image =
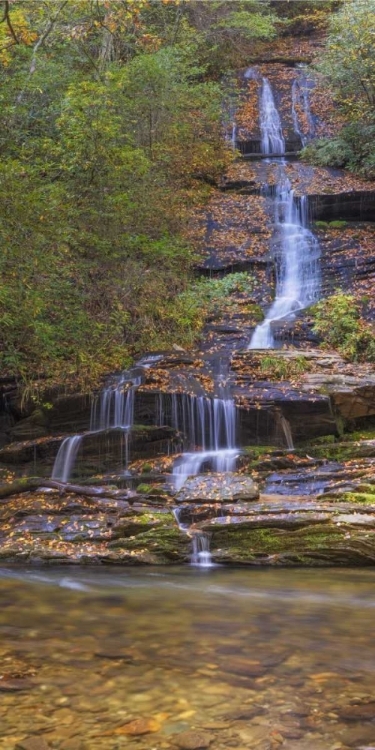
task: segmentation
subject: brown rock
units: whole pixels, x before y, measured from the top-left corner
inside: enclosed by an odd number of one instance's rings
[[[360,704],[349,705],[337,708],[336,712],[342,720],[347,721],[370,721],[375,719],[375,701],[372,702]]]
[[[187,731],[173,736],[173,742],[176,746],[182,750],[198,750],[202,748],[207,748],[211,743],[214,739],[213,735],[205,732],[195,731]]]
[[[370,750],[371,747],[375,747],[375,729],[373,725],[365,724],[363,725],[353,725],[349,727],[342,733],[341,737],[342,741],[350,747],[364,746]]]
[[[253,705],[248,707],[247,706],[242,709],[240,708],[229,713],[224,716],[229,721],[249,721],[256,716],[261,715],[265,713],[265,709],[262,707],[257,705]]]
[[[30,680],[21,678],[12,678],[6,679],[0,679],[0,692],[15,692],[28,690],[34,687],[34,684]]]
[[[225,665],[225,671],[236,675],[240,675],[244,677],[261,677],[266,673],[267,669],[258,661],[251,660],[247,660],[240,658],[230,658]]]
[[[22,740],[18,742],[16,746],[16,750],[50,750],[50,745],[45,741],[43,737],[30,737]]]
[[[132,721],[115,729],[111,734],[116,734],[136,736],[150,733],[159,731],[161,727],[160,723],[156,719],[152,718],[140,718]]]

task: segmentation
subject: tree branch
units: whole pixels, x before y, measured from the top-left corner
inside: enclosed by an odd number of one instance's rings
[[[33,51],[31,63],[29,73],[30,76],[35,72],[36,66],[36,59],[37,53],[40,48],[52,31],[59,15],[67,4],[68,0],[64,0],[61,4],[57,10],[55,14],[49,21],[45,30],[40,37],[34,46]]]
[[[14,30],[10,17],[10,15],[9,0],[5,0],[4,3],[4,13],[3,17],[0,22],[1,23],[2,23],[6,22],[7,26],[14,41],[14,44],[19,44],[19,41]]]

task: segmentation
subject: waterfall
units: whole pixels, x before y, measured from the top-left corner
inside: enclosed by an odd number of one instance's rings
[[[227,398],[216,398],[198,397],[187,394],[182,394],[178,402],[176,394],[172,394],[172,426],[186,436],[187,445],[190,450],[177,459],[173,468],[173,476],[176,489],[180,488],[188,477],[199,474],[205,466],[216,472],[229,472],[235,470],[237,451],[235,443],[236,435],[236,409],[233,399]]]
[[[279,408],[275,408],[275,418],[276,424],[278,424],[285,440],[288,450],[294,451],[293,437],[290,424]]]
[[[83,436],[79,435],[74,435],[74,436],[66,438],[62,442],[56,457],[53,468],[51,478],[63,482],[68,482],[75,463],[76,458],[80,447]]]
[[[200,567],[208,568],[213,566],[210,550],[210,538],[208,534],[204,532],[193,532],[192,541],[193,549],[191,559],[191,564]]]
[[[275,206],[276,245],[275,249],[276,269],[276,295],[273,303],[268,311],[265,320],[255,330],[248,349],[267,349],[275,347],[272,331],[272,322],[293,319],[295,312],[303,309],[317,300],[319,295],[320,283],[319,257],[320,253],[318,241],[306,226],[308,219],[307,202],[305,196],[299,201],[295,199],[293,191],[285,172],[285,164],[280,164],[281,172],[276,189]]]
[[[189,523],[184,523],[180,521],[181,508],[176,508],[172,511],[179,529],[190,536],[192,540],[192,544],[191,565],[206,568],[214,566],[210,550],[210,535],[205,532],[194,530],[190,531]]]
[[[128,433],[134,422],[134,412],[135,394],[141,382],[141,376],[137,375],[133,376],[131,372],[126,372],[114,379],[107,388],[103,389],[99,395],[92,403],[90,422],[90,431],[82,435],[76,435],[66,438],[62,443],[57,454],[52,471],[52,479],[68,482],[74,467],[76,459],[81,443],[85,436],[111,429],[122,428],[125,432],[125,469],[129,460],[129,444]]]
[[[292,109],[293,127],[296,134],[300,136],[302,145],[305,146],[308,140],[314,136],[314,123],[310,109],[308,82],[305,74],[301,70],[300,76],[293,81],[292,88]],[[307,126],[304,131],[300,124],[301,118],[301,112]]]
[[[285,141],[283,136],[281,122],[279,114],[275,104],[273,93],[271,87],[267,78],[263,77],[260,99],[260,119],[261,141],[261,152],[264,154],[285,154]]]
[[[100,393],[98,398],[94,400],[91,411],[90,430],[92,432],[116,428],[128,429],[133,425],[134,419],[134,405],[136,392],[141,383],[141,376],[132,376],[128,373],[125,373],[117,379]]]
[[[229,472],[234,470],[238,453],[236,445],[236,434],[237,412],[233,399],[227,397],[219,398],[210,398],[206,396],[199,396],[183,393],[159,394],[158,403],[158,424],[168,424],[182,434],[184,443],[185,452],[175,462],[173,469],[174,482],[176,489],[180,488],[188,476],[197,475],[206,467],[216,472]]]

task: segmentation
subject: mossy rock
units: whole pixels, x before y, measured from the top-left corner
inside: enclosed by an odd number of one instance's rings
[[[375,487],[369,487],[368,491],[364,490],[344,493],[338,498],[340,502],[344,501],[344,502],[360,504],[365,505],[371,505],[375,506]]]
[[[339,220],[325,221],[319,220],[313,223],[318,229],[343,229],[347,227],[349,223],[345,220]]]
[[[172,527],[168,524],[163,524],[155,528],[149,529],[129,538],[118,539],[115,544],[110,542],[109,547],[115,547],[134,554],[140,553],[144,551],[150,552],[155,560],[158,564],[175,563],[183,563],[189,560],[191,548],[191,542],[190,538],[176,527]]]
[[[373,565],[375,561],[375,544],[362,529],[355,529],[344,524],[340,526],[323,523],[297,529],[293,531],[275,528],[256,529],[243,527],[239,523],[222,527],[211,525],[212,540],[211,545],[214,561],[234,564],[301,565],[307,566],[324,565],[359,565],[366,564]],[[350,534],[350,538],[345,535]]]

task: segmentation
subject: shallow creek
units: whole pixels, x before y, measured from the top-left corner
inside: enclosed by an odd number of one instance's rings
[[[103,569],[79,570],[71,568],[22,570],[9,568],[0,569],[0,644],[1,666],[0,693],[0,749],[56,747],[62,750],[129,748],[149,749],[209,747],[213,750],[256,748],[298,750],[336,750],[343,748],[372,748],[375,743],[375,650],[373,634],[375,572],[370,570],[225,570],[218,568],[207,571],[183,568],[111,571]],[[37,738],[42,744],[27,744],[24,738]]]

